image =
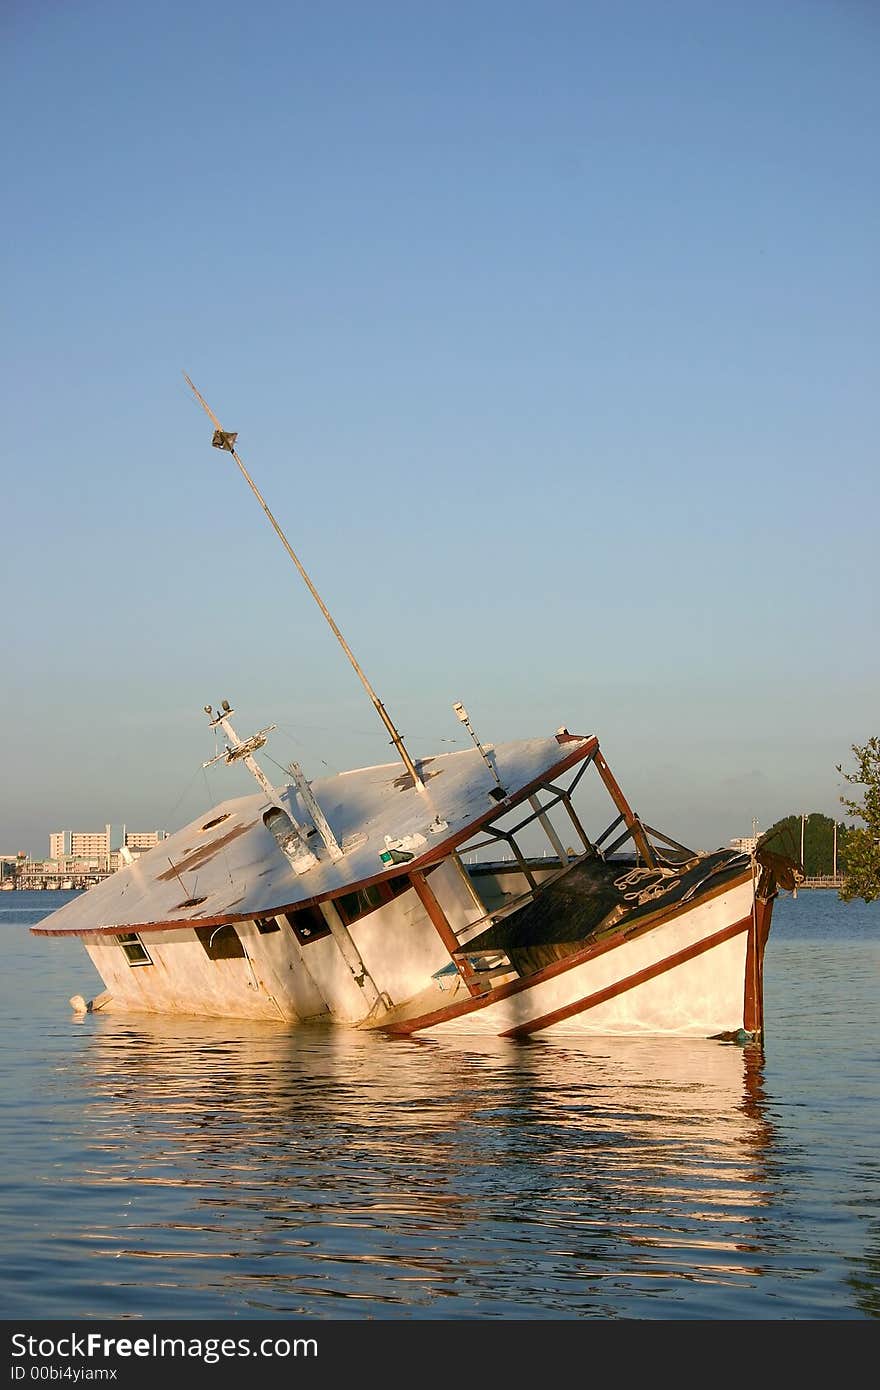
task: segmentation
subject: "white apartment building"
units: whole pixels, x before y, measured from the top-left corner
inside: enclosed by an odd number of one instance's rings
[[[157,830],[146,832],[135,832],[127,831],[124,826],[122,843],[132,851],[144,851],[159,843],[164,836]]]
[[[108,823],[103,832],[83,832],[71,831],[70,836],[70,853],[73,858],[87,858],[96,857],[106,862],[109,861],[111,846],[111,827]]]
[[[753,854],[760,838],[757,834],[753,836],[736,838],[730,841],[730,847],[740,853]]]
[[[56,831],[49,834],[49,861],[53,861],[59,871],[74,872],[78,866],[82,870],[88,865],[102,871],[114,870],[124,864],[130,863],[140,854],[153,847],[166,837],[166,832],[158,830],[144,831],[130,831],[122,826],[120,848],[115,850],[111,846],[112,827],[108,824],[102,832],[67,831]]]
[[[69,854],[68,841],[68,832],[62,831],[51,832],[49,836],[49,859],[56,860],[64,859]]]

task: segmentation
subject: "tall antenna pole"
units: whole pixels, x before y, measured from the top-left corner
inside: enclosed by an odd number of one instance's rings
[[[418,790],[425,791],[425,786],[404,744],[403,739],[373,688],[296,554],[235,449],[236,433],[224,431],[217,418],[186,373],[184,379],[215,427],[212,445],[231,454],[317,604],[359,678],[390,736],[392,742]]]

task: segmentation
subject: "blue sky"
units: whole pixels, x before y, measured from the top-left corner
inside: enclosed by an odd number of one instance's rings
[[[594,733],[637,810],[682,840],[708,848],[795,809],[835,811],[850,745],[880,731],[877,580],[879,7],[866,3],[427,3],[49,3],[4,6],[5,317],[3,383],[4,764],[0,851],[45,853],[51,828],[176,827],[218,799],[251,788],[230,771],[200,771],[213,749],[201,706],[229,697],[243,732],[277,721],[276,762],[299,758],[310,775],[388,759],[386,734],[231,461],[210,448],[210,429],[180,376],[186,369],[217,411],[416,755],[452,749],[461,733],[450,704],[463,699],[484,741],[544,735],[559,725]]]

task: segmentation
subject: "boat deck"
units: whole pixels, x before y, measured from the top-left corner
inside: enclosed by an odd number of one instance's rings
[[[261,794],[223,802],[45,920],[34,933],[91,935],[118,931],[168,930],[191,924],[210,926],[256,918],[315,904],[361,886],[439,862],[501,812],[529,795],[532,789],[590,757],[599,746],[595,737],[563,735],[496,745],[492,752],[507,795],[499,804],[497,783],[476,748],[418,761],[427,790],[419,792],[397,763],[355,770],[313,782],[312,790],[344,854],[331,860],[315,831],[308,834],[317,862],[297,876],[262,818],[273,803]],[[311,826],[310,814],[293,786],[281,789],[276,800],[302,825]],[[396,863],[383,863],[382,854],[402,842],[404,852]]]

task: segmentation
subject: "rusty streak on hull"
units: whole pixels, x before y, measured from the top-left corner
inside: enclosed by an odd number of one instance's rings
[[[156,875],[156,882],[170,881],[181,873],[192,872],[210,862],[215,855],[235,840],[249,831],[256,825],[256,820],[246,824],[237,826],[222,836],[193,850],[188,857],[178,861],[165,871]]]

